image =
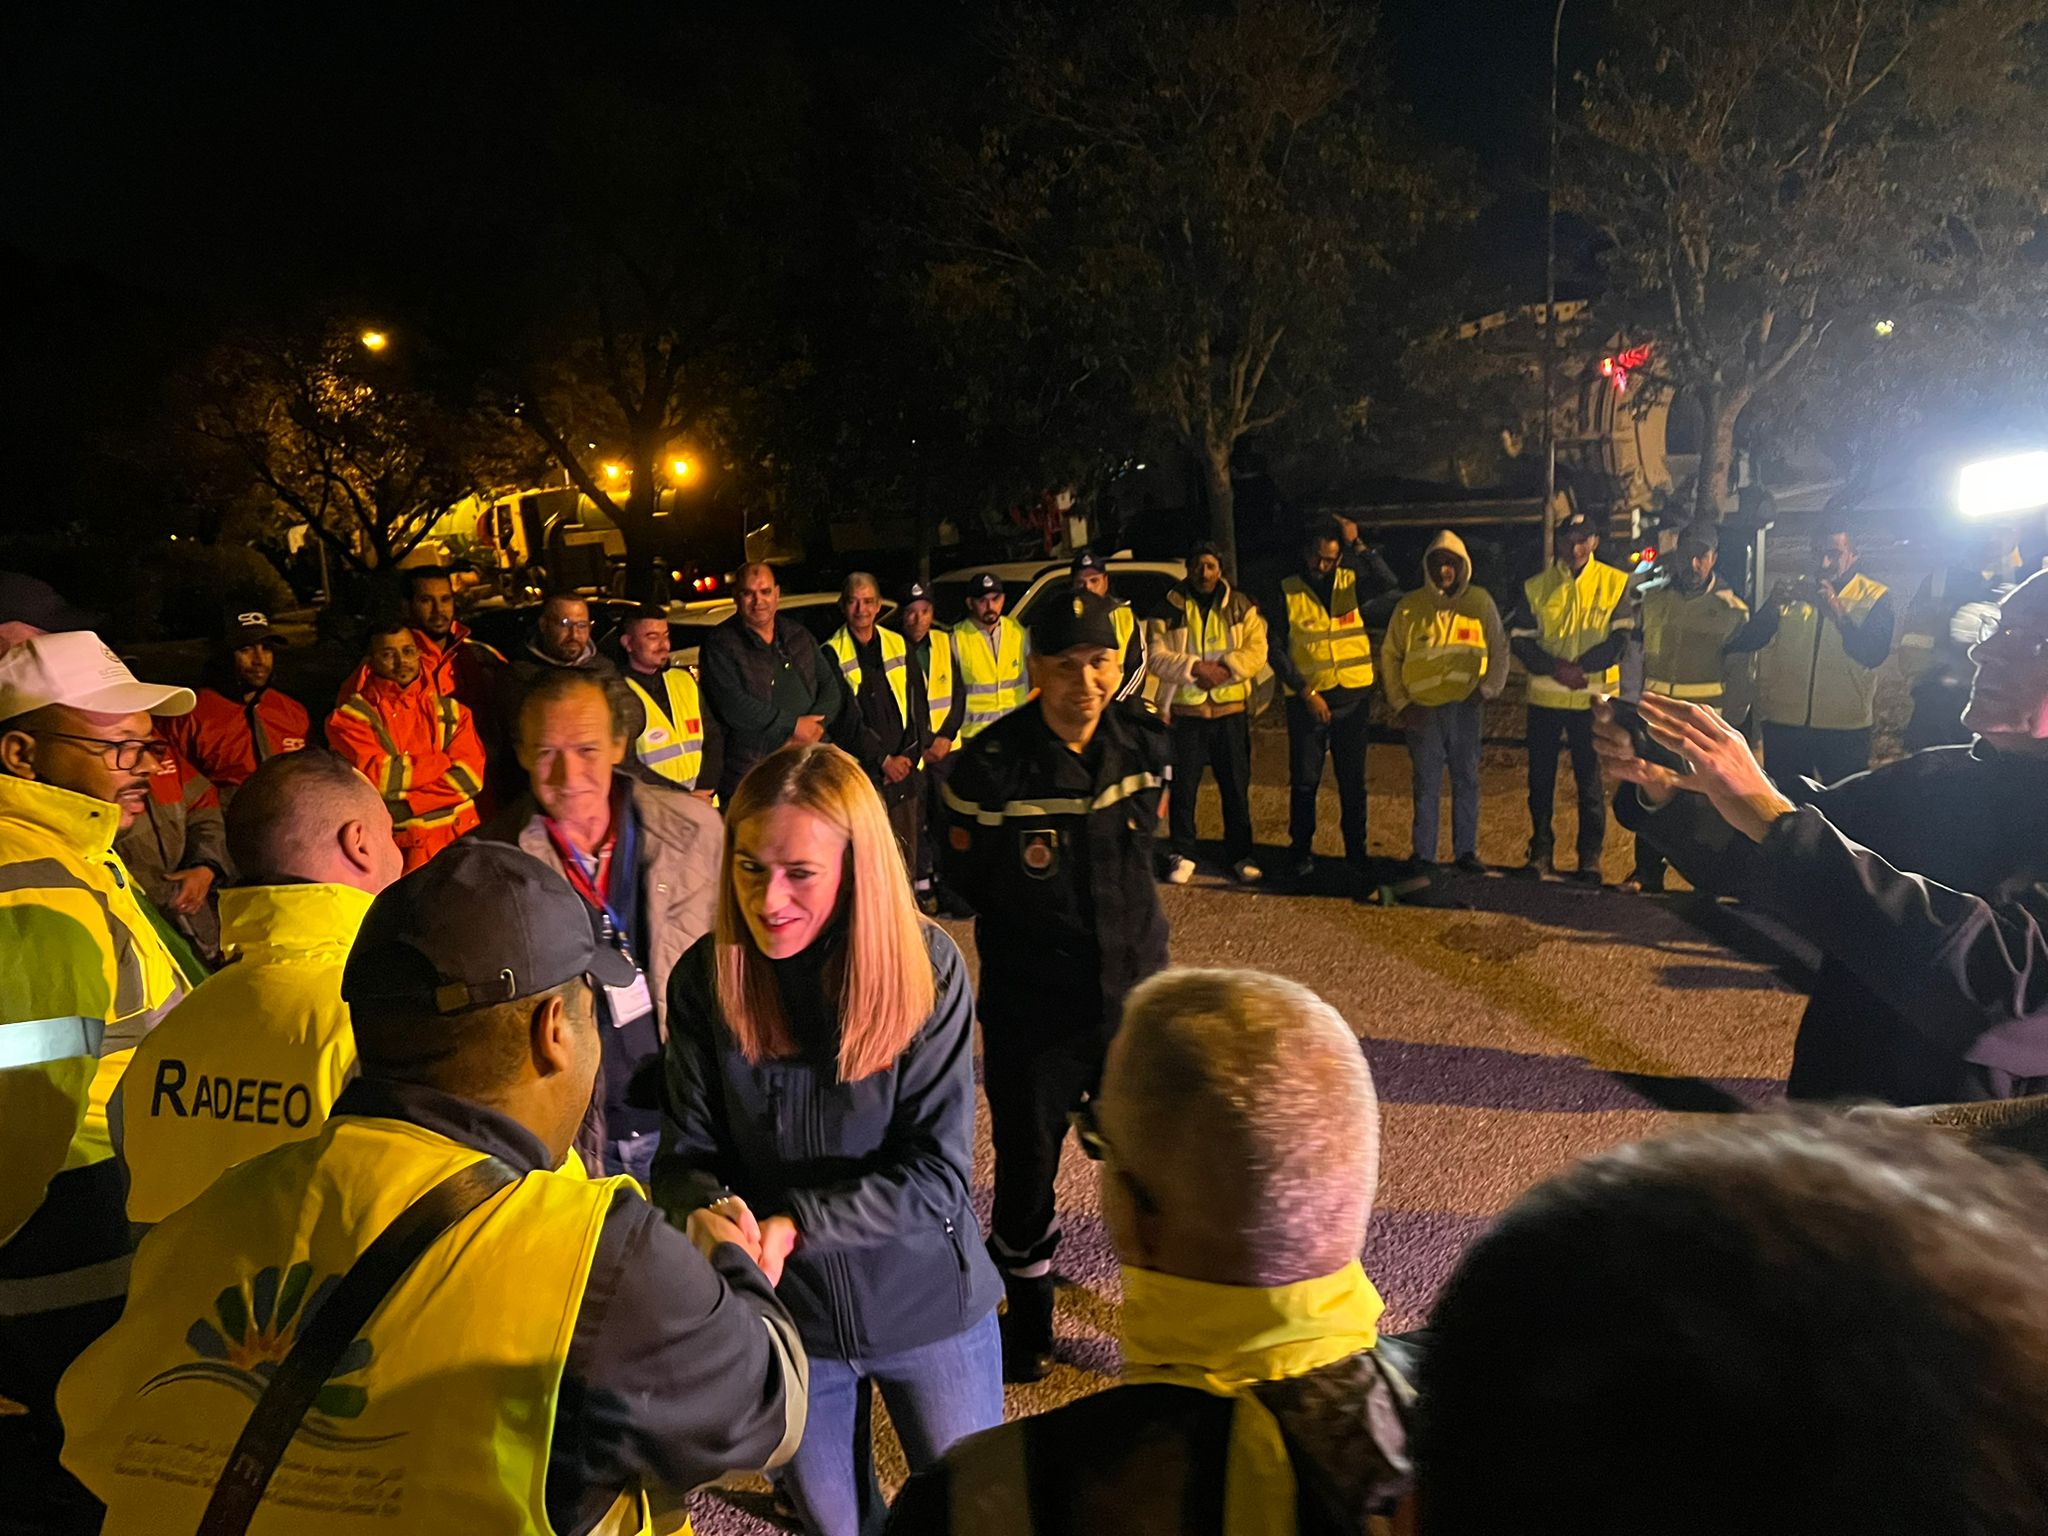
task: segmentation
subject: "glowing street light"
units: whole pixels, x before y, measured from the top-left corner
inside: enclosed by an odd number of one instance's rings
[[[615,481],[621,478],[624,472],[622,466],[615,462],[606,462],[602,467],[603,473],[606,479]]]
[[[1961,517],[1980,519],[2035,510],[2048,505],[2048,451],[2038,450],[1970,463],[1962,468],[1957,481],[1956,508]]]
[[[674,478],[679,481],[687,480],[693,474],[694,467],[691,460],[685,457],[679,457],[672,460],[670,467]]]
[[[359,338],[365,349],[373,353],[379,353],[386,349],[389,339],[386,333],[376,330],[365,330]]]

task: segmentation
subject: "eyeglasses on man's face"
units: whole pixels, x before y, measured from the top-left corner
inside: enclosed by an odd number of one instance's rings
[[[114,740],[52,731],[33,731],[28,733],[38,739],[55,739],[68,741],[86,747],[117,771],[133,772],[139,769],[146,759],[157,764],[171,761],[173,750],[171,743],[161,738],[129,739]]]
[[[544,627],[559,633],[588,635],[592,629],[592,621],[586,617],[580,620],[563,617],[556,617],[543,620]]]

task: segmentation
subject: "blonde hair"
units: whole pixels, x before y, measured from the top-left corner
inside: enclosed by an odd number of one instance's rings
[[[749,1062],[795,1054],[796,1046],[770,963],[757,946],[739,901],[734,873],[739,831],[749,820],[777,806],[793,806],[819,816],[848,836],[848,854],[838,906],[846,931],[838,1012],[840,1081],[853,1082],[891,1066],[930,1017],[936,1004],[936,986],[924,928],[882,800],[856,761],[837,747],[820,743],[786,746],[764,759],[745,776],[730,802],[715,932],[714,991],[726,1024]]]

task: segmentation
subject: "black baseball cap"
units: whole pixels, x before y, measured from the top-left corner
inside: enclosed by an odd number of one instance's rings
[[[1070,574],[1076,578],[1086,571],[1097,571],[1107,574],[1108,566],[1106,559],[1091,551],[1083,551],[1073,558]]]
[[[970,578],[967,584],[967,596],[971,598],[1002,592],[1004,588],[1001,579],[993,572],[983,571]]]
[[[607,986],[630,986],[636,973],[631,961],[601,937],[592,909],[557,871],[514,846],[477,839],[462,839],[375,897],[349,952],[341,984],[344,1002],[377,1011],[417,1010],[423,1014],[450,1014],[540,994],[583,974]]]
[[[1033,653],[1050,656],[1081,646],[1118,649],[1119,645],[1112,619],[1117,604],[1107,597],[1077,589],[1058,598],[1048,597],[1035,604],[1029,628]]]
[[[1585,513],[1576,512],[1567,516],[1558,524],[1555,541],[1561,546],[1571,544],[1588,537],[1601,538],[1601,530],[1595,521]]]
[[[222,647],[228,651],[259,644],[276,647],[284,645],[265,613],[251,610],[238,612],[229,616],[229,621],[222,638]]]
[[[932,591],[929,585],[920,581],[914,581],[908,587],[901,606],[906,607],[919,602],[930,604],[934,601]]]
[[[1713,522],[1697,522],[1686,526],[1680,530],[1675,546],[1680,550],[1705,551],[1718,551],[1719,529]]]

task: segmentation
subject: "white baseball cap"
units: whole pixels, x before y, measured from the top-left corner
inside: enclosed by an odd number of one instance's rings
[[[183,715],[195,708],[196,697],[189,688],[139,682],[117,654],[96,634],[87,630],[40,635],[9,646],[0,656],[0,720],[6,720],[57,704],[94,713]]]

